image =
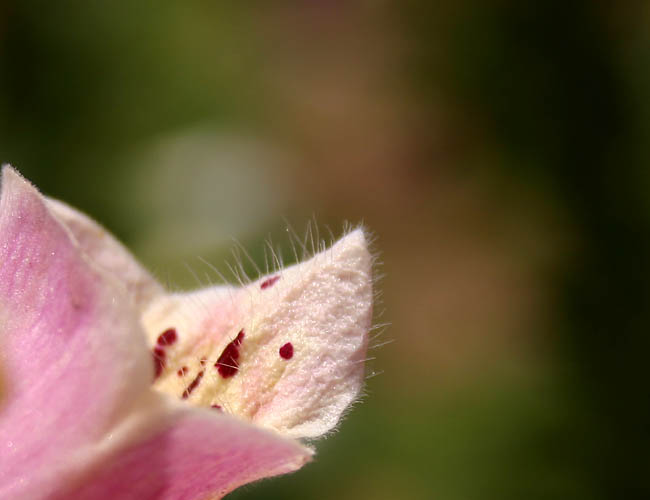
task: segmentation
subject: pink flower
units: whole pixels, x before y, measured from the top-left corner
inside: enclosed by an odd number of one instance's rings
[[[321,251],[306,262],[279,271],[240,288],[216,287],[185,294],[167,294],[115,239],[86,216],[57,201],[47,199],[9,167],[3,167],[0,216],[0,498],[25,499],[194,499],[219,498],[243,483],[296,470],[312,458],[313,451],[297,439],[320,436],[333,428],[360,390],[372,307],[371,260],[362,230],[353,231],[328,250]]]

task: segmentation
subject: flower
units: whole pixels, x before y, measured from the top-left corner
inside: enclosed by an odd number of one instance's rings
[[[45,198],[9,166],[3,167],[0,212],[0,498],[97,499],[192,499],[219,498],[243,483],[296,470],[310,460],[314,451],[297,440],[316,437],[334,428],[346,407],[357,397],[363,380],[363,367],[372,312],[371,260],[362,230],[356,230],[306,261],[240,287],[214,287],[185,294],[168,294],[116,240],[91,219],[60,202]]]

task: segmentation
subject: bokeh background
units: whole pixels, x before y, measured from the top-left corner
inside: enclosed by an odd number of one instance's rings
[[[229,499],[434,499],[650,498],[648,355],[649,350],[650,190],[650,5],[646,2],[467,0],[420,2],[298,0],[273,2],[150,1],[128,2],[44,2],[0,1],[0,161],[10,162],[44,191],[90,213],[122,238],[157,276],[176,287],[195,287],[197,282],[218,281],[199,256],[227,274],[234,237],[262,264],[264,239],[271,237],[289,263],[293,260],[286,221],[302,235],[310,219],[340,235],[344,221],[362,222],[374,233],[382,264],[377,323],[390,323],[373,348],[365,399],[349,414],[338,433],[318,444],[318,461],[291,476],[246,486]]]

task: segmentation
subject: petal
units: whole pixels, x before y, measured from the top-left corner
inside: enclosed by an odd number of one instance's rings
[[[151,347],[163,355],[164,369],[154,386],[158,389],[203,406],[219,405],[226,411],[294,438],[319,436],[335,426],[344,410],[357,396],[362,386],[368,333],[372,317],[372,290],[371,259],[363,232],[357,229],[330,248],[307,261],[261,279],[243,288],[218,287],[183,295],[172,295],[154,300],[142,317]],[[174,344],[166,342],[165,335],[173,330]]]
[[[9,167],[2,171],[2,194],[0,202],[0,371],[3,393],[0,402],[0,498],[108,498],[108,494],[122,498],[203,498],[209,494],[221,495],[248,481],[297,469],[311,457],[311,450],[267,431],[253,427],[212,410],[192,409],[149,389],[153,371],[136,310],[131,305],[123,287],[86,257],[68,230],[49,211],[42,196]]]
[[[208,409],[196,409],[190,411],[186,408],[175,411],[162,428],[145,436],[99,463],[89,476],[83,478],[69,490],[64,491],[58,498],[73,498],[79,500],[126,499],[141,500],[166,500],[219,498],[240,485],[266,477],[290,472],[298,469],[311,458],[312,452],[295,441],[284,439],[272,433]]]
[[[0,373],[3,391],[0,401],[0,498],[16,497],[18,491],[31,491],[36,496],[40,483],[60,473],[59,481],[70,471],[68,460],[76,450],[101,440],[110,429],[132,411],[137,398],[147,392],[152,373],[150,360],[136,311],[132,308],[122,287],[92,265],[75,245],[68,232],[49,212],[41,195],[8,166],[2,170],[2,195],[0,201]]]
[[[143,307],[155,297],[163,293],[163,289],[120,242],[91,218],[60,201],[46,198],[46,204],[51,213],[70,230],[80,248],[102,269],[115,275],[126,287],[132,301],[137,307]]]

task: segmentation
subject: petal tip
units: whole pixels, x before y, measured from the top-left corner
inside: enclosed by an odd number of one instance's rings
[[[1,180],[2,196],[3,198],[10,192],[15,189],[21,188],[35,192],[39,191],[13,167],[9,164],[2,164]]]
[[[352,230],[344,236],[339,242],[339,244],[344,244],[352,246],[359,246],[367,248],[368,244],[368,239],[366,235],[366,230],[361,226]]]
[[[6,183],[21,179],[22,178],[18,172],[9,164],[2,164],[2,186],[6,186]]]
[[[345,235],[332,246],[329,250],[336,261],[355,267],[357,271],[364,273],[370,281],[372,279],[372,268],[375,261],[375,257],[370,247],[372,242],[368,235],[367,231],[362,227],[358,227]]]

